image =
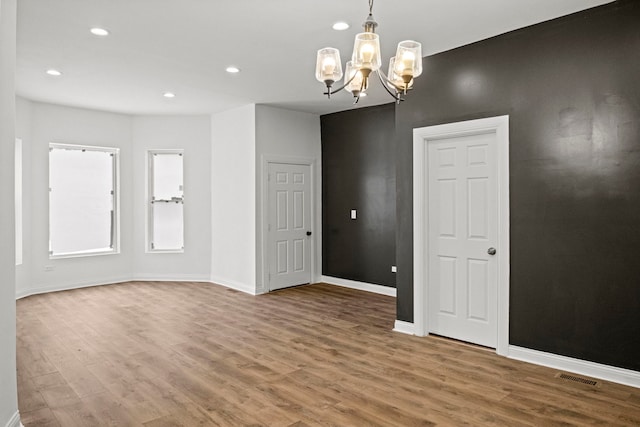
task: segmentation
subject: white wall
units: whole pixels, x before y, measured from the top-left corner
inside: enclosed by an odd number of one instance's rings
[[[16,352],[15,289],[14,190],[15,107],[15,87],[14,83],[15,69],[16,0],[0,0],[0,198],[6,202],[4,209],[0,209],[0,267],[1,276],[0,289],[0,426],[17,425]]]
[[[209,281],[211,273],[211,166],[211,120],[209,116],[134,116],[133,121],[133,133],[134,237],[133,278],[140,280],[188,280]],[[147,152],[151,149],[183,149],[185,198],[184,212],[185,234],[185,246],[184,253],[147,253],[146,246],[147,208],[146,204],[147,174]]]
[[[313,164],[313,190],[314,194],[313,207],[314,225],[312,231],[314,274],[311,281],[318,281],[321,273],[321,144],[320,119],[318,115],[282,109],[264,105],[256,105],[256,168],[258,172],[256,178],[256,190],[257,219],[256,223],[257,293],[266,292],[265,276],[266,272],[262,265],[268,264],[263,248],[263,220],[266,216],[263,182],[267,159],[271,160],[276,159],[311,160]]]
[[[239,289],[251,293],[255,293],[256,275],[256,219],[255,116],[256,106],[252,104],[212,115],[211,121],[212,125],[211,187],[212,201],[211,210],[212,225],[211,280],[216,283]]]
[[[25,203],[25,267],[20,269],[17,296],[82,286],[131,280],[207,280],[252,293],[264,292],[262,232],[263,224],[263,171],[267,160],[307,160],[313,164],[314,215],[313,240],[314,281],[319,279],[321,271],[321,166],[320,121],[318,116],[267,106],[248,105],[209,116],[131,116],[34,102],[18,98],[18,130],[25,149],[24,163]],[[120,254],[50,260],[48,252],[48,147],[50,142],[120,147]],[[146,227],[147,149],[183,149],[185,153],[185,253],[147,253],[146,248]]]
[[[17,97],[17,136],[23,140],[24,246],[24,263],[18,270],[16,293],[18,297],[41,292],[136,279],[143,280],[210,280],[211,245],[210,241],[211,229],[211,121],[209,116],[131,116],[35,102]],[[49,260],[48,251],[48,146],[50,142],[116,147],[120,148],[120,254]],[[185,252],[181,254],[146,254],[145,230],[146,226],[146,150],[158,148],[180,148],[185,150],[185,185],[187,193],[185,207]]]
[[[18,295],[103,283],[112,283],[131,279],[133,260],[133,228],[131,219],[133,215],[132,118],[125,115],[33,102],[31,110],[31,140],[28,144],[31,150],[30,221],[30,253],[24,257],[31,265],[30,283],[21,289]],[[111,147],[120,147],[120,253],[77,258],[49,259],[48,246],[48,172],[49,146],[50,142]]]

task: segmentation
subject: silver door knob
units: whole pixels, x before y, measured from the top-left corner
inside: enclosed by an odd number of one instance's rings
[[[491,255],[495,255],[496,253],[496,249],[492,247],[490,247],[487,251],[488,254]]]

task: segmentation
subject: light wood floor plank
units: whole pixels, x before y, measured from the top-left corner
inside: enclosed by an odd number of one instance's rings
[[[511,426],[596,425],[619,426],[640,425],[640,392],[636,389],[602,381],[593,387],[556,378],[557,371],[500,357],[493,351],[437,337],[419,338],[391,332],[395,316],[395,298],[322,284],[287,289],[256,297],[214,285],[201,283],[131,282],[27,297],[17,302],[17,353],[19,405],[24,426],[250,426],[296,427],[315,426]]]

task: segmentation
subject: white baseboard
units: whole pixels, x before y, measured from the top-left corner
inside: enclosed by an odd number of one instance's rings
[[[575,373],[630,386],[640,388],[640,372],[587,361],[540,351],[514,346],[509,346],[508,358],[517,360]]]
[[[385,295],[395,297],[397,293],[396,288],[362,282],[322,275],[320,278],[321,282],[344,287],[354,289]]]
[[[394,328],[393,331],[410,335],[414,335],[415,333],[414,323],[405,321],[395,320]]]
[[[224,278],[217,276],[211,276],[208,281],[212,282],[214,284],[237,290],[251,295],[256,295],[256,289],[250,285],[238,282],[234,280]]]
[[[63,291],[88,287],[107,285],[131,281],[133,279],[129,276],[119,276],[99,280],[97,281],[84,281],[60,285],[37,286],[27,289],[16,291],[16,300],[30,296],[45,293]]]
[[[209,282],[211,278],[207,275],[197,274],[157,274],[149,273],[147,274],[143,273],[141,274],[134,274],[131,280],[136,281],[165,281],[169,282],[173,281],[178,282]]]
[[[20,420],[19,412],[17,410],[16,413],[10,418],[6,424],[6,427],[23,427],[23,426]]]
[[[187,282],[207,282],[219,285],[253,295],[256,295],[255,289],[253,289],[248,285],[222,278],[191,274],[177,275],[138,274],[131,276],[114,277],[95,281],[88,281],[78,282],[62,285],[35,286],[31,288],[16,291],[16,301],[29,296],[46,293],[70,290],[96,286],[100,286],[133,281],[164,281]]]
[[[512,359],[560,370],[630,386],[640,388],[640,372],[573,358],[521,347],[510,345],[506,357]],[[396,320],[393,331],[410,335],[414,335],[414,323]]]

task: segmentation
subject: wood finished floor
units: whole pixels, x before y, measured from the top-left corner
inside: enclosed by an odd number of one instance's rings
[[[599,381],[595,387],[556,378],[557,371],[500,357],[489,351],[435,337],[419,338],[391,332],[396,311],[393,298],[321,284],[294,288],[256,297],[210,284],[190,283],[134,282],[27,297],[17,302],[17,349],[19,408],[24,426],[258,426],[322,426],[527,425],[640,425],[640,389]]]

